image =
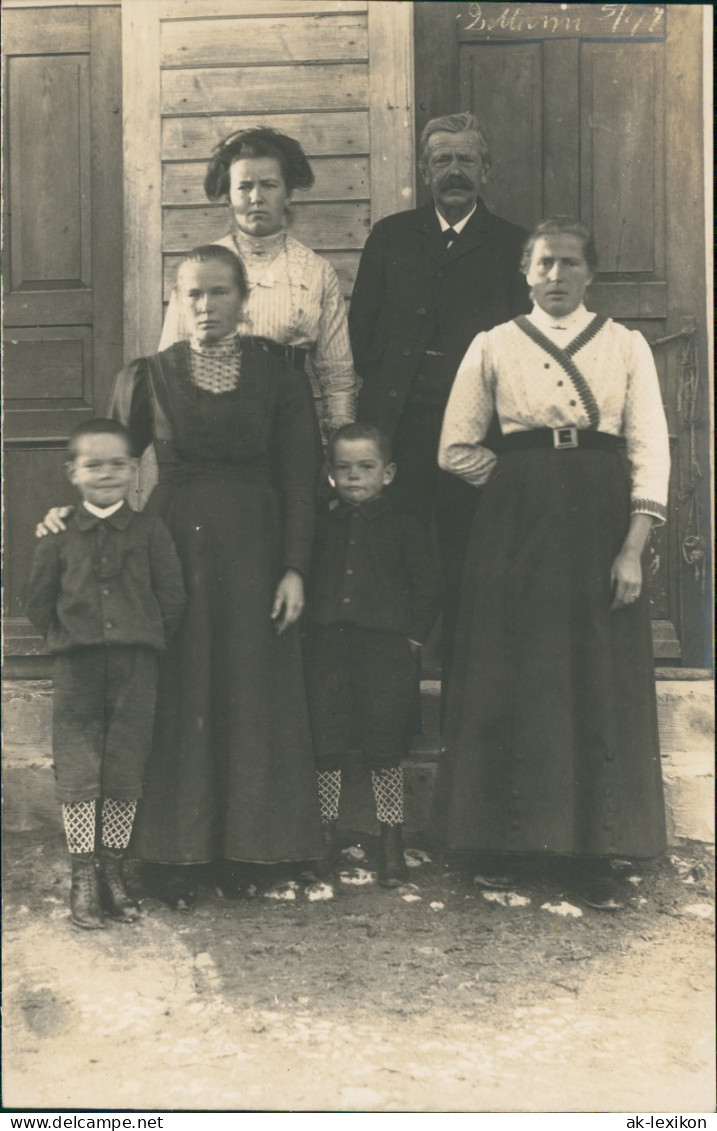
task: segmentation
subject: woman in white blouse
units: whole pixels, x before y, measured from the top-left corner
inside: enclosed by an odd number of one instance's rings
[[[527,242],[522,265],[532,292],[533,312],[475,337],[460,367],[448,402],[439,450],[439,465],[483,490],[471,537],[455,663],[449,694],[445,758],[439,804],[449,847],[481,853],[481,883],[496,887],[512,880],[522,858],[538,853],[573,862],[571,878],[588,904],[605,910],[618,910],[622,899],[610,858],[657,856],[666,846],[648,601],[641,558],[654,522],[665,521],[669,468],[668,436],[657,375],[647,341],[638,333],[587,311],[582,301],[598,261],[591,234],[582,222],[560,218],[541,222]],[[503,434],[497,455],[482,444],[495,412]]]
[[[249,285],[249,294],[238,333],[259,339],[270,352],[280,354],[296,367],[314,377],[320,393],[322,424],[325,434],[355,419],[357,384],[350,347],[344,300],[335,270],[330,263],[292,237],[287,230],[288,211],[295,189],[308,189],[314,184],[314,174],[299,142],[270,128],[258,127],[237,131],[217,145],[209,162],[204,183],[206,195],[212,201],[227,201],[233,213],[234,232],[216,242],[229,248],[242,260]],[[186,335],[178,302],[171,297],[159,345],[160,351]]]

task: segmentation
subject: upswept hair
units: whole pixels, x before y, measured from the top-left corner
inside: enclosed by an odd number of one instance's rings
[[[228,248],[220,244],[208,244],[196,247],[183,258],[177,269],[175,280],[175,290],[177,290],[179,277],[182,267],[187,263],[201,263],[214,262],[223,264],[231,269],[243,300],[247,297],[249,288],[243,264],[239,257]]]
[[[388,435],[381,429],[373,424],[357,422],[344,425],[339,428],[330,436],[327,446],[327,460],[330,467],[334,466],[336,444],[341,441],[369,440],[375,445],[385,465],[392,462],[392,446]]]
[[[68,460],[73,461],[77,458],[80,442],[84,437],[103,435],[113,435],[121,437],[126,443],[128,455],[133,457],[133,445],[129,431],[123,424],[112,418],[94,418],[83,421],[73,428],[69,435],[67,443]]]
[[[468,111],[432,119],[426,123],[420,136],[419,143],[419,163],[425,170],[428,141],[433,134],[440,132],[456,133],[467,132],[475,135],[484,173],[486,176],[491,168],[492,160],[487,140],[483,131],[474,115]]]
[[[592,273],[596,272],[598,265],[598,257],[593,235],[590,229],[584,222],[569,216],[558,216],[542,220],[531,232],[524,245],[521,258],[520,267],[523,274],[527,274],[530,264],[535,243],[541,238],[547,237],[558,234],[566,234],[573,235],[581,241],[585,259]]]
[[[237,159],[244,158],[271,157],[279,162],[287,191],[291,194],[296,189],[308,189],[314,185],[314,174],[302,147],[295,139],[270,128],[261,126],[237,131],[216,145],[207,166],[204,182],[205,193],[209,200],[216,201],[228,195],[230,184],[230,167]]]

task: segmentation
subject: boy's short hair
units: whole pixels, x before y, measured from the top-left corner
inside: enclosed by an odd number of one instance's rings
[[[327,457],[330,467],[334,464],[336,444],[340,441],[368,440],[374,443],[384,464],[392,463],[392,449],[391,442],[387,434],[378,427],[372,424],[358,422],[345,425],[337,429],[331,436],[327,445]]]
[[[67,444],[68,455],[71,461],[77,458],[79,445],[79,441],[86,436],[105,435],[116,435],[121,437],[125,440],[130,457],[134,455],[131,436],[127,428],[117,420],[110,418],[95,418],[84,421],[75,427],[70,433]]]

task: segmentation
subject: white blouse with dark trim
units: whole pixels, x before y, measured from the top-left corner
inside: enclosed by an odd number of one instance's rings
[[[439,450],[439,466],[480,487],[488,480],[497,458],[483,443],[495,409],[504,434],[533,429],[572,426],[585,430],[591,425],[579,396],[566,370],[512,321],[475,337],[459,368],[446,409]],[[656,369],[648,343],[641,334],[608,320],[601,330],[572,357],[591,389],[601,412],[597,430],[624,437],[632,473],[631,513],[648,513],[661,523],[666,517],[670,457],[668,433]],[[560,323],[536,307],[528,317],[553,343],[565,348],[595,317],[582,307]]]
[[[345,304],[336,272],[330,263],[286,233],[276,256],[268,262],[251,256],[251,245],[261,241],[248,240],[245,252],[232,234],[215,242],[239,255],[246,268],[249,285],[249,294],[244,310],[244,320],[238,327],[239,335],[252,335],[308,350],[307,375],[315,380],[322,403],[323,422],[328,431],[355,420],[357,391],[357,383],[350,346]],[[182,320],[180,307],[173,294],[169,304],[159,345],[160,350],[189,336]]]

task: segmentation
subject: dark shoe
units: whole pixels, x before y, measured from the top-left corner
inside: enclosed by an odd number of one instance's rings
[[[519,882],[516,860],[497,854],[481,854],[476,861],[477,870],[473,879],[474,884],[482,889],[500,891],[510,890],[516,886]]]
[[[189,911],[195,904],[198,893],[198,880],[195,867],[191,865],[162,865],[159,883],[159,897],[174,910]]]
[[[100,854],[100,896],[103,908],[114,919],[119,921],[130,922],[136,921],[140,916],[140,909],[136,902],[131,898],[126,889],[122,869],[123,852],[102,847]]]
[[[228,860],[223,860],[220,875],[221,875],[220,888],[224,898],[234,900],[249,898],[256,894],[256,885],[250,882],[250,869],[245,865],[239,862]]]
[[[613,879],[606,879],[602,878],[586,882],[582,888],[582,899],[587,906],[601,911],[616,912],[623,909],[624,903],[618,882]]]
[[[88,930],[101,929],[105,927],[103,912],[100,904],[99,885],[94,853],[71,854],[72,876],[70,900],[71,910],[71,920],[74,925]]]
[[[481,873],[474,875],[473,881],[475,885],[483,889],[489,890],[502,891],[509,890],[515,887],[518,882],[516,875],[507,872],[499,874],[487,873]]]
[[[381,822],[381,837],[378,876],[380,884],[385,887],[397,887],[407,882],[408,876],[403,847],[402,825],[389,825]]]

